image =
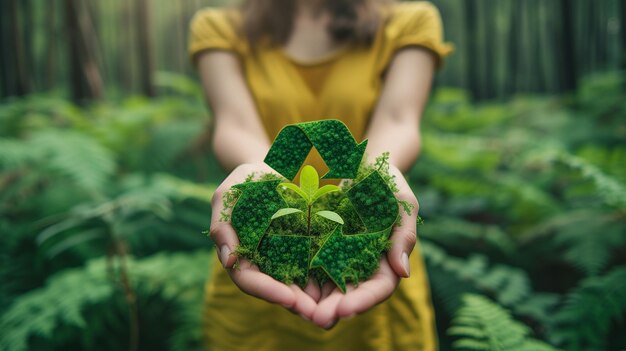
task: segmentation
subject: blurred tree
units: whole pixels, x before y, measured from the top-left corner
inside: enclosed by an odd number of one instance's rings
[[[136,0],[136,10],[135,12],[137,17],[136,28],[138,55],[138,66],[140,70],[141,90],[145,95],[152,97],[156,95],[152,79],[152,75],[154,64],[152,52],[151,37],[149,6],[147,0]]]
[[[574,10],[571,0],[560,0],[562,17],[561,42],[561,48],[560,78],[563,91],[575,91],[577,87],[576,53],[574,47],[575,39],[575,31],[573,26]]]
[[[98,99],[103,97],[104,90],[102,76],[95,57],[96,53],[97,41],[95,37],[89,12],[83,7],[84,3],[74,0],[65,0],[66,29],[69,40],[68,48],[69,52],[70,78],[72,96],[75,101],[81,101],[87,99]]]

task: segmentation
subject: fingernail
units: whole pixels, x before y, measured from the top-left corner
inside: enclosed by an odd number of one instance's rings
[[[229,258],[231,252],[227,245],[223,245],[220,249],[220,260],[223,266],[226,267],[227,262]]]
[[[325,328],[323,329],[328,329],[332,328],[335,324],[337,322],[333,321],[331,321],[323,327]]]
[[[303,314],[299,314],[300,317],[307,321],[311,321],[311,319],[305,315]]]
[[[410,275],[410,267],[408,255],[405,251],[402,255],[402,263],[404,267],[406,277],[409,277]]]

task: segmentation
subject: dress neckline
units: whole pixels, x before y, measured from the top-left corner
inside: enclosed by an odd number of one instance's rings
[[[325,64],[330,63],[337,60],[347,52],[350,46],[351,45],[344,45],[344,46],[334,51],[329,54],[316,59],[308,60],[304,60],[292,57],[283,47],[279,47],[278,51],[281,55],[292,63],[298,66],[304,67],[311,66],[316,66]]]

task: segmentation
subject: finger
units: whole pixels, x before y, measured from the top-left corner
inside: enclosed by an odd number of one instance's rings
[[[212,225],[210,229],[209,234],[215,245],[219,260],[225,268],[232,268],[237,259],[237,256],[231,254],[233,249],[238,246],[239,242],[237,234],[231,224],[226,222],[219,222]]]
[[[294,294],[296,299],[294,304],[290,310],[299,315],[304,319],[309,321],[312,320],[315,310],[317,306],[317,301],[316,301],[298,286],[293,283],[290,287]]]
[[[236,257],[230,254],[239,243],[238,237],[235,231],[228,222],[221,221],[221,216],[224,209],[223,198],[225,193],[230,190],[231,186],[243,182],[246,176],[253,171],[253,167],[246,165],[241,165],[234,170],[220,185],[213,194],[212,203],[212,207],[211,224],[209,234],[215,245],[219,260],[225,268],[231,268],[236,261]]]
[[[381,266],[372,278],[360,284],[353,290],[346,293],[337,304],[336,309],[336,318],[348,318],[368,310],[389,298],[395,290],[399,281],[398,277],[388,264],[386,259],[381,259]]]
[[[312,298],[316,303],[320,301],[321,295],[321,289],[319,285],[314,278],[309,278],[307,284],[304,289],[304,292]]]
[[[391,234],[392,247],[387,253],[387,257],[394,272],[401,277],[409,277],[410,273],[409,257],[413,250],[417,241],[416,230],[416,222],[419,209],[419,205],[416,198],[402,174],[395,168],[390,168],[390,171],[395,175],[395,179],[399,190],[396,196],[398,200],[407,202],[414,207],[408,215],[403,209],[400,209],[400,225],[395,227]]]
[[[269,276],[259,271],[257,267],[244,259],[240,259],[240,267],[237,269],[229,269],[229,274],[234,283],[244,292],[250,295],[267,301],[273,303],[279,304],[287,308],[293,308],[296,302],[296,295],[292,289],[286,285],[275,280]]]
[[[335,289],[336,288],[335,284],[331,281],[328,281],[323,285],[321,289],[321,293],[320,300],[326,299]]]
[[[335,325],[337,321],[336,309],[343,296],[343,294],[339,289],[335,288],[328,296],[320,301],[314,313],[312,321],[318,326],[322,328],[329,329]]]

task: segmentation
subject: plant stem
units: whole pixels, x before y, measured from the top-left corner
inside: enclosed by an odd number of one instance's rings
[[[108,232],[110,237],[113,257],[117,257],[119,264],[119,278],[124,294],[129,313],[129,351],[137,351],[139,343],[139,321],[137,299],[135,292],[130,281],[126,259],[127,255],[127,249],[125,241],[118,236],[116,232],[115,225],[110,219],[106,218],[109,226]]]
[[[307,230],[307,235],[310,236],[311,224],[311,209],[312,205],[308,205],[308,210],[307,223],[308,221]]]

